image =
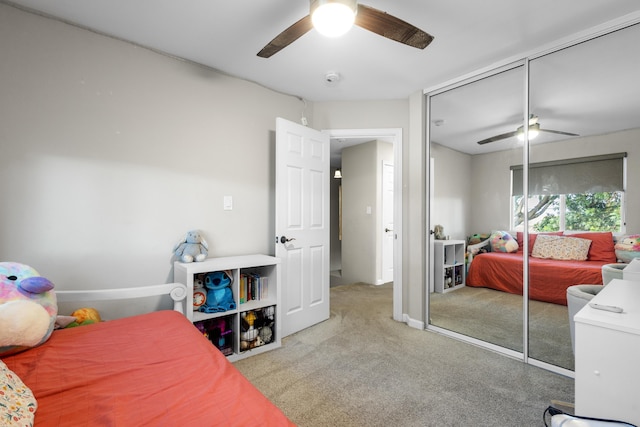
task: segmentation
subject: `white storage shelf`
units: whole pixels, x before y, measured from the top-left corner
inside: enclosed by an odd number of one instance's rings
[[[229,257],[209,258],[201,262],[186,263],[174,262],[174,280],[187,286],[186,316],[193,323],[200,326],[205,325],[209,319],[224,319],[231,333],[224,336],[233,335],[225,345],[216,346],[232,361],[255,355],[281,346],[280,299],[280,258],[264,255],[246,255]],[[193,310],[194,279],[207,273],[227,270],[233,278],[231,288],[236,308],[222,312],[206,313]],[[241,325],[242,319],[249,312],[260,313],[273,311],[274,324],[272,328],[272,339],[270,343],[248,349],[242,344],[242,338],[247,338]],[[257,273],[261,276],[267,278],[267,297],[240,303],[240,295],[241,276],[250,273]],[[209,336],[213,343],[214,337]],[[269,307],[274,307],[272,311]]]
[[[434,292],[443,293],[449,292],[465,286],[466,275],[465,260],[465,240],[434,240]]]

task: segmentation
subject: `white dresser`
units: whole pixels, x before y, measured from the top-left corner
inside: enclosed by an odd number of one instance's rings
[[[599,310],[587,305],[574,316],[576,344],[575,365],[575,405],[576,415],[619,420],[640,425],[640,343],[640,282],[618,279],[614,279],[599,293],[592,299],[591,303],[619,307],[623,309],[622,313]]]

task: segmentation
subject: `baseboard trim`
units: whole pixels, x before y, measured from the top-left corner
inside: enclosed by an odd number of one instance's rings
[[[424,323],[425,322],[414,319],[411,318],[408,314],[404,313],[403,316],[403,322],[407,324],[410,327],[417,329],[424,330],[425,328]]]

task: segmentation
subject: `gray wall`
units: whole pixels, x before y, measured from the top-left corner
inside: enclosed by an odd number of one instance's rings
[[[56,283],[57,289],[123,287],[172,281],[172,248],[190,228],[200,228],[209,241],[211,256],[273,252],[274,172],[274,133],[276,116],[298,121],[302,104],[299,100],[213,70],[0,4],[0,118],[0,194],[4,203],[0,216],[0,260],[25,262]],[[418,206],[414,220],[420,219],[421,164],[419,155],[423,146],[421,132],[410,132],[410,125],[421,129],[423,110],[411,108],[409,99],[307,103],[308,124],[316,129],[403,128],[403,140],[405,237],[410,229],[408,209]],[[403,311],[416,318],[423,316],[422,304],[411,308],[407,302],[423,286],[420,273],[408,283],[410,267],[419,272],[423,263],[419,254],[403,266],[404,288]],[[234,210],[223,211],[223,196],[233,196]],[[415,150],[409,146],[409,133],[415,134]],[[403,247],[406,257],[418,240]],[[408,199],[410,189],[418,198]],[[412,98],[422,99],[420,91]]]
[[[145,285],[172,280],[172,248],[190,228],[201,228],[208,240],[212,256],[273,252],[274,196],[274,128],[277,115],[297,122],[303,104],[297,99],[218,72],[0,4],[0,118],[0,197],[4,200],[0,216],[0,260],[25,262],[52,280],[59,289]],[[223,196],[233,196],[233,211],[223,211]],[[307,107],[311,118],[314,107]]]

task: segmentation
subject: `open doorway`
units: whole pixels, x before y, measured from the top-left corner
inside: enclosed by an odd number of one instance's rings
[[[372,215],[377,208],[376,239],[376,248],[382,256],[385,234],[391,237],[386,240],[393,245],[392,250],[387,250],[387,254],[393,253],[392,267],[393,273],[393,316],[395,320],[402,321],[402,179],[402,130],[394,127],[389,129],[349,129],[325,130],[331,137],[331,184],[336,192],[332,199],[333,204],[341,205],[341,179],[334,178],[337,169],[344,176],[344,172],[342,168],[342,152],[345,148],[357,146],[364,143],[377,142],[391,144],[393,168],[391,182],[393,189],[393,201],[392,205],[393,227],[383,221],[382,202],[376,206],[364,202],[359,208],[368,216],[370,208]],[[337,214],[332,213],[332,223],[337,226],[331,233],[332,268],[332,283],[341,281],[339,270],[343,270],[342,259],[342,245],[339,239],[341,229],[340,218]],[[383,263],[381,258],[378,263],[379,267],[379,279],[372,281],[379,284],[383,276]],[[382,180],[384,165],[381,161],[379,165],[380,173],[380,190],[384,187]],[[379,194],[381,200],[383,194]]]

